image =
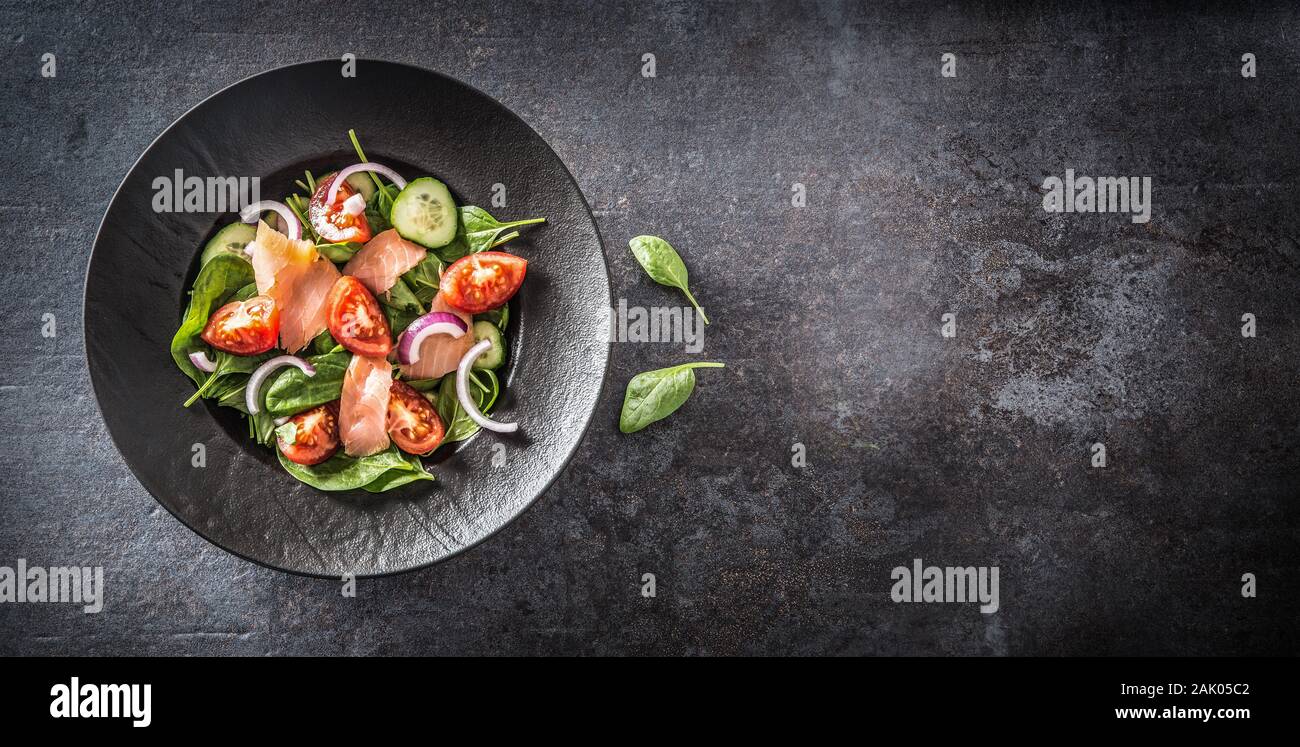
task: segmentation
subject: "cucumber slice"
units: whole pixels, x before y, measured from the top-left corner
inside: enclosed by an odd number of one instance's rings
[[[226,226],[219,230],[206,245],[201,256],[201,267],[220,254],[225,253],[231,253],[247,261],[249,257],[243,252],[249,242],[253,241],[256,235],[256,227],[246,224],[238,222]]]
[[[346,183],[360,194],[368,203],[371,199],[376,191],[376,187],[369,173],[363,172],[351,174],[346,180]]]
[[[403,238],[433,249],[445,246],[455,240],[458,224],[458,216],[455,203],[445,185],[433,177],[422,177],[408,183],[395,199],[391,211],[390,222]]]
[[[473,324],[473,330],[476,342],[486,339],[492,341],[492,346],[478,357],[471,366],[475,369],[488,370],[499,368],[504,362],[506,351],[504,339],[500,329],[493,323],[486,321],[478,321]]]

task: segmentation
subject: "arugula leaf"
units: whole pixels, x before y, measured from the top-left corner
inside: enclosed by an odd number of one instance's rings
[[[179,368],[198,385],[202,385],[207,377],[205,373],[195,367],[188,357],[191,352],[207,351],[208,347],[199,337],[212,312],[227,300],[235,292],[254,282],[253,271],[250,263],[232,254],[222,254],[212,259],[201,268],[192,288],[190,302],[170,346],[171,355]]]
[[[640,264],[654,281],[662,285],[678,288],[683,291],[703,320],[706,325],[710,322],[688,288],[688,271],[680,256],[667,241],[655,236],[643,235],[633,238],[629,243],[629,247]]]
[[[485,210],[476,206],[461,206],[459,212],[460,228],[463,228],[465,242],[469,253],[475,253],[487,250],[505,242],[499,239],[504,231],[511,228],[544,223],[546,218],[535,218],[501,223]],[[509,238],[515,238],[519,232],[514,232]]]
[[[263,410],[273,418],[294,415],[311,408],[340,398],[344,376],[353,354],[344,350],[306,358],[316,369],[316,375],[309,377],[296,367],[289,366],[275,373],[263,389]]]
[[[300,481],[321,490],[334,491],[366,489],[372,492],[380,492],[419,480],[436,480],[434,476],[426,471],[418,458],[407,455],[390,445],[387,450],[365,457],[350,457],[341,452],[322,463],[314,466],[299,465],[289,460],[276,448],[278,459],[286,471]]]
[[[620,430],[624,433],[632,433],[668,416],[678,409],[689,397],[695,386],[694,368],[723,368],[724,364],[716,362],[696,362],[640,373],[629,381],[620,418]]]

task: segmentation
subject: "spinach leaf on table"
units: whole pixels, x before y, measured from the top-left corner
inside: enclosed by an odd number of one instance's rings
[[[198,385],[202,385],[208,375],[196,368],[188,358],[189,354],[198,351],[207,351],[208,347],[199,337],[213,311],[226,301],[234,293],[254,282],[253,271],[250,263],[234,255],[218,255],[202,267],[194,283],[189,304],[170,346],[171,354],[178,367]]]
[[[380,453],[364,457],[351,457],[341,452],[322,463],[314,466],[303,466],[290,461],[277,449],[279,461],[287,472],[302,482],[320,490],[333,491],[364,489],[374,492],[380,492],[419,480],[436,480],[434,476],[426,471],[418,458],[407,455],[390,445],[388,449]]]
[[[706,325],[710,322],[688,288],[688,271],[680,256],[666,240],[655,236],[643,235],[633,238],[629,243],[629,247],[637,260],[653,280],[662,285],[678,288],[683,291],[703,320]]]
[[[309,377],[295,366],[286,367],[272,375],[271,380],[263,385],[263,410],[273,418],[295,415],[311,408],[340,398],[344,375],[353,355],[349,351],[343,350],[307,357],[308,361],[316,368],[316,375]]]
[[[635,432],[673,413],[688,399],[695,386],[694,368],[723,368],[724,364],[716,362],[697,362],[644,372],[636,375],[629,381],[620,418],[620,430],[624,433]]]

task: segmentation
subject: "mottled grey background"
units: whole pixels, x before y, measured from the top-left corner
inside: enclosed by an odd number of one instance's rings
[[[1085,10],[926,4],[873,7],[834,3],[474,3],[175,4],[165,13],[114,2],[59,3],[57,8],[4,0],[0,102],[4,340],[0,347],[0,563],[104,565],[108,607],[95,617],[68,605],[0,605],[0,652],[36,654],[779,653],[816,654],[1183,654],[1296,653],[1297,637],[1297,367],[1298,11],[1280,6],[1181,12],[1126,4]],[[726,371],[702,371],[696,396],[672,419],[629,437],[616,431],[623,386],[632,373],[688,358],[679,345],[614,345],[607,395],[576,458],[555,486],[518,522],[470,553],[426,571],[360,583],[358,599],[341,599],[338,584],[267,571],[208,545],[161,509],[121,463],[96,412],[82,358],[80,292],[96,226],[119,180],[160,130],[216,89],[273,66],[350,52],[424,65],[472,83],[517,112],[547,139],[575,174],[603,230],[615,295],[636,306],[679,303],[643,275],[625,248],[633,234],[666,235],[689,262],[694,290],[712,317],[702,358],[726,361]],[[1039,209],[1038,184],[1068,167],[1082,174],[1154,176],[1154,220],[1137,226],[1122,216],[1051,216]],[[893,605],[889,570],[916,557],[938,564],[1000,565],[1002,611],[987,617],[969,605]],[[1089,468],[1091,441],[1109,445],[1110,467]],[[39,78],[41,53],[58,54],[58,79]],[[958,54],[958,78],[939,77],[940,53]],[[939,316],[958,313],[959,337],[941,339]],[[1258,599],[1239,596],[1242,573],[1258,575]],[[1257,314],[1259,338],[1241,338],[1240,316]],[[1258,78],[1240,77],[1242,53],[1258,55]],[[790,207],[791,183],[807,184],[807,208]],[[790,467],[794,441],[807,444],[808,468]],[[657,55],[658,78],[640,77],[642,53]],[[638,579],[657,573],[658,597],[642,598]],[[58,315],[57,339],[38,332],[45,312]]]

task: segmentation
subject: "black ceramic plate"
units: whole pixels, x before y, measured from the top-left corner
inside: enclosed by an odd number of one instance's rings
[[[427,566],[480,542],[522,513],[554,480],[572,455],[594,411],[607,362],[608,279],[598,232],[583,196],[560,159],[526,123],[483,93],[445,76],[407,65],[361,60],[355,78],[342,77],[340,62],[324,61],[284,67],[247,79],[212,96],[176,121],[144,153],[114,196],[97,236],[86,280],[84,331],[90,377],[109,432],[133,473],[158,501],[192,530],[232,553],[277,569],[320,576],[389,574]],[[173,364],[168,349],[196,273],[200,248],[218,227],[236,219],[234,213],[155,213],[153,180],[160,176],[260,176],[262,198],[282,199],[305,168],[317,174],[356,161],[346,136],[355,127],[369,159],[391,165],[407,176],[434,175],[450,187],[460,203],[484,206],[500,219],[545,216],[549,221],[508,246],[530,262],[525,286],[511,303],[510,348],[496,419],[520,422],[520,433],[505,438],[481,432],[454,451],[448,446],[425,462],[438,478],[381,494],[320,492],[285,474],[272,451],[254,444],[238,412],[206,403],[180,407],[195,387]],[[505,185],[506,207],[492,208],[493,184]],[[206,467],[193,467],[193,444],[205,445]]]

